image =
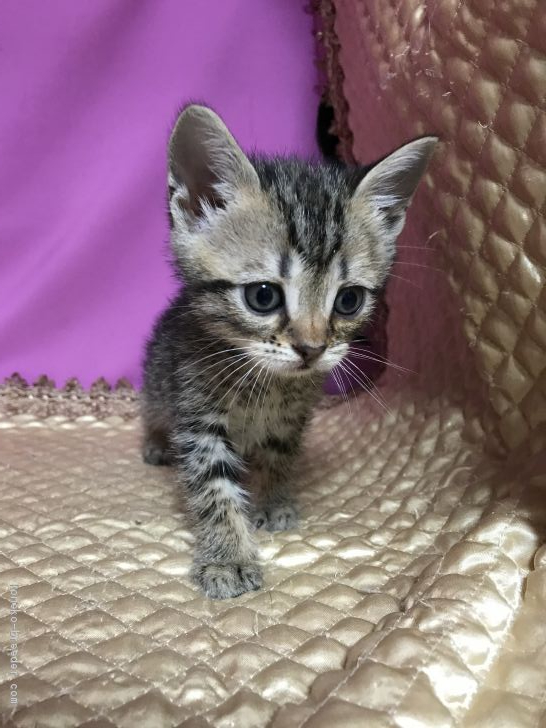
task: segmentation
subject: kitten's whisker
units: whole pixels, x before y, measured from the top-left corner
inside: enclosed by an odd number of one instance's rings
[[[231,367],[235,363],[239,364],[236,369],[232,371],[228,371],[225,377],[210,391],[207,396],[210,400],[213,396],[223,384],[237,372],[241,370],[244,367],[248,365],[249,358],[243,355],[242,358],[244,359],[242,363],[240,363],[240,358],[237,362],[232,362],[228,367],[224,368],[221,373],[225,371]],[[222,401],[224,397],[222,397],[218,404]]]
[[[274,371],[265,361],[264,365],[265,371],[264,379],[261,391],[257,401],[257,407],[261,406],[260,405],[260,397],[262,397],[262,402],[260,412],[260,418],[262,417],[264,409],[264,405],[271,382],[274,375]]]
[[[191,345],[200,343],[203,341],[208,341],[209,343],[195,351],[190,350],[193,356],[205,350],[218,345],[218,340],[210,341],[210,337],[200,337],[197,339],[192,339],[191,342],[187,342]]]
[[[379,406],[389,414],[392,414],[386,403],[382,399],[377,396],[377,390],[373,391],[371,387],[373,387],[373,383],[367,378],[369,383],[366,383],[360,376],[362,373],[349,360],[345,360],[342,364],[342,368],[348,376],[352,377],[365,391],[369,393]],[[347,365],[351,364],[354,370],[350,369]]]
[[[382,402],[386,411],[390,414],[392,413],[380,391],[375,387],[374,383],[366,373],[362,371],[352,362],[348,362],[354,369],[368,384],[370,393],[374,392],[376,395],[378,401]]]
[[[186,361],[193,363],[199,363],[200,359],[196,359],[196,357],[200,352],[205,351],[210,348],[218,345],[218,341],[214,341],[200,348],[193,352],[190,347],[188,347],[191,355]],[[245,347],[235,347],[231,346],[228,348],[226,348],[220,351],[212,352],[211,356],[222,353],[233,351],[242,351],[246,350]],[[200,343],[198,342],[204,339],[199,339],[190,343]]]
[[[244,341],[248,343],[254,344],[257,342],[256,341],[249,338],[237,337],[229,337],[234,341]]]
[[[359,337],[352,340],[349,345],[347,354],[363,354],[375,357],[379,362],[387,364],[391,366],[399,368],[409,373],[416,374],[416,372],[406,368],[392,361],[375,350],[366,349],[358,345],[361,344],[369,345],[371,341],[366,337]]]
[[[227,349],[226,351],[220,352],[216,352],[217,355],[221,357],[220,361],[214,361],[210,363],[203,369],[196,372],[193,378],[195,379],[217,366],[223,364],[228,361],[242,357],[247,355],[247,353],[243,348],[240,352],[236,350]],[[212,358],[212,354],[210,357],[204,357],[195,361],[188,359],[183,362],[181,366],[185,366],[189,362],[195,368],[199,364],[200,364],[207,359]]]
[[[175,317],[178,322],[180,322],[184,323],[186,317],[192,317],[192,319],[195,319],[195,310],[193,308],[187,307],[188,310],[178,311],[176,312]]]
[[[240,351],[246,352],[246,349],[243,347],[232,347],[218,351],[216,351],[206,356],[202,357],[198,359],[188,359],[187,361],[191,362],[192,365],[200,364],[205,361],[215,356],[219,356],[225,354]]]
[[[353,386],[352,380],[349,378],[347,378],[348,383],[351,388],[352,393],[354,398],[356,398],[356,392]],[[340,372],[339,376],[342,386],[343,384],[343,380]],[[348,396],[347,394],[347,398],[349,399]]]
[[[229,352],[243,351],[249,353],[252,357],[252,352],[249,351],[248,347],[236,347],[230,345],[228,348],[218,351],[212,353],[198,360],[190,359],[192,363],[196,364],[214,356]],[[242,341],[248,344],[254,344],[255,342],[250,339],[238,337],[234,337],[230,340],[237,341]],[[214,341],[203,347],[196,352],[194,352],[194,355],[213,346],[218,343]],[[199,340],[206,340],[206,337],[203,338]]]
[[[259,405],[260,397],[263,393],[260,412],[260,417],[264,416],[263,415],[265,402],[266,401],[267,393],[274,375],[274,370],[265,362],[266,375],[265,373],[264,381],[257,403],[257,408]],[[255,419],[253,418],[253,424]]]
[[[419,263],[415,262],[399,260],[394,261],[394,265],[405,265],[417,267],[437,272],[444,273],[442,269],[424,264]]]
[[[352,380],[348,378],[347,380],[351,389],[352,393],[354,398],[356,398],[356,392],[353,386]],[[349,397],[347,394],[347,401],[349,405]],[[341,375],[340,378],[341,380]]]
[[[232,408],[240,392],[242,392],[244,388],[245,384],[250,377],[252,372],[257,365],[255,365],[248,371],[243,374],[238,380],[236,389],[230,401],[228,409]]]
[[[343,383],[339,375],[334,368],[331,372],[333,378],[338,388],[343,400],[347,405],[349,410],[350,415],[352,418],[352,412],[348,397],[344,390]]]
[[[257,367],[261,363],[258,361],[253,364],[253,365],[247,372],[240,377],[238,381],[238,385],[230,403],[230,408],[232,407],[240,391],[243,391],[245,382],[251,377],[252,373]],[[229,389],[228,394],[230,390]]]
[[[378,358],[374,356],[370,356],[359,351],[354,351],[352,350],[348,352],[347,356],[352,358],[363,359],[374,362],[377,364],[383,364],[394,369],[397,369],[403,372],[411,373],[415,374],[411,370],[393,363]]]
[[[218,403],[221,403],[234,388],[248,377],[253,370],[259,365],[259,361],[258,363],[253,364],[249,371],[246,372],[242,375],[237,380],[222,396]],[[245,362],[244,364],[226,377],[226,379],[234,374],[242,368],[242,366],[248,365],[248,362]],[[239,386],[237,389],[231,403],[232,404],[239,391]]]
[[[417,374],[414,371],[385,359],[380,358],[374,354],[370,355],[360,350],[356,350],[350,349],[347,356],[359,358],[386,365],[406,373]]]
[[[374,387],[371,379],[367,386],[367,390],[370,395],[377,403],[388,415],[392,415],[392,412],[385,400],[380,394],[378,389]]]
[[[252,358],[247,355],[242,355],[237,362],[236,362],[238,366],[234,369],[228,372],[227,374],[217,386],[211,393],[212,394],[217,391],[219,387],[223,386],[224,383],[228,382],[229,378],[234,376],[238,372],[246,366],[250,366],[253,360]]]
[[[375,351],[366,349],[358,348],[356,352],[375,357],[380,362],[393,367],[398,368],[408,373],[416,374],[417,372],[396,363],[379,353]]]
[[[185,387],[187,387],[202,379],[206,373],[216,365],[216,363],[200,371],[195,373],[188,379],[183,373],[183,382]],[[239,355],[235,357],[231,357],[226,367],[217,372],[207,375],[209,381],[213,381],[219,377],[225,370],[237,362],[244,358],[244,355]],[[225,364],[225,360],[222,362],[218,362],[218,364]]]
[[[438,249],[431,246],[424,245],[420,246],[416,245],[401,245],[397,244],[395,248],[399,249],[422,250],[430,252],[439,252]]]
[[[414,282],[408,279],[401,276],[395,274],[391,272],[390,274],[389,272],[389,278],[392,278],[400,280],[405,282],[421,291],[423,290],[421,286],[419,286]]]
[[[261,406],[260,417],[263,417],[264,409],[265,404],[268,390],[271,384],[272,380],[274,376],[274,370],[268,367],[269,371],[269,376],[263,389],[264,393]]]
[[[244,384],[251,375],[254,370],[260,365],[260,362],[258,361],[247,371],[243,373],[229,389],[224,394],[219,401],[220,404],[235,387],[235,392],[233,396],[230,401],[229,409],[231,409],[240,391],[244,388]],[[242,433],[244,434],[244,422],[243,427]],[[248,399],[247,401],[247,409],[248,407]]]
[[[368,393],[370,393],[368,384],[361,380],[346,366],[347,362],[344,360],[337,365],[343,373],[349,378],[353,380],[363,389]]]
[[[184,384],[187,386],[200,378],[208,371],[218,365],[225,364],[227,359],[229,363],[223,368],[218,372],[212,375],[209,375],[211,380],[216,379],[224,371],[235,362],[239,361],[248,356],[245,352],[242,354],[235,354],[229,357],[224,357],[223,361],[219,362],[214,362],[195,374],[189,379],[184,378]]]
[[[252,399],[252,396],[257,383],[258,383],[260,376],[264,369],[264,364],[260,362],[260,368],[256,376],[255,376],[253,384],[247,400],[247,404],[245,410],[243,420],[242,434],[244,435],[246,426],[246,419],[249,406]]]
[[[260,368],[259,377],[265,370],[265,374],[262,381],[261,380],[260,385],[256,399],[256,403],[253,408],[252,425],[255,423],[260,401],[261,396],[264,390],[265,382],[266,382],[268,373],[266,364],[264,363],[261,369]]]
[[[355,343],[361,343],[369,345],[370,342],[368,337],[366,336],[362,336],[360,337],[356,337],[352,339],[349,345],[351,345]]]

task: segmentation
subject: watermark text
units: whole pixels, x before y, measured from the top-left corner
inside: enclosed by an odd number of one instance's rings
[[[17,705],[18,701],[18,694],[17,679],[19,670],[18,647],[18,637],[19,633],[17,628],[18,614],[18,584],[10,584],[9,589],[9,601],[10,605],[9,616],[9,645],[8,652],[10,660],[10,676],[12,680],[10,687],[10,704]]]

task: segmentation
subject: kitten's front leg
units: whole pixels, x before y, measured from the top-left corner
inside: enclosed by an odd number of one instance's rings
[[[260,503],[253,516],[253,521],[256,528],[264,528],[269,531],[282,531],[297,527],[298,515],[296,501],[293,491],[293,480],[294,464],[300,448],[301,434],[301,428],[294,428],[280,436],[270,436],[261,445],[257,453],[257,466],[260,472],[262,491]]]
[[[210,598],[219,599],[235,597],[247,591],[259,589],[262,584],[262,572],[257,560],[256,548],[251,537],[246,511],[246,496],[240,484],[242,465],[239,457],[232,446],[220,417],[216,418],[209,413],[205,419],[194,419],[189,423],[181,423],[173,438],[173,442],[182,481],[186,484],[188,507],[195,523],[196,542],[192,572],[192,578]]]

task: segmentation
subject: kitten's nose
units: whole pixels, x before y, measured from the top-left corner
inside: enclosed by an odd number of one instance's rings
[[[324,344],[316,346],[313,346],[305,344],[293,344],[292,347],[302,358],[305,363],[309,364],[313,362],[320,357],[320,355],[326,350],[326,345]]]

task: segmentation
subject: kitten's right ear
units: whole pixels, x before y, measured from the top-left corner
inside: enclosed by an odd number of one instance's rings
[[[171,135],[168,146],[169,178],[171,215],[182,212],[186,219],[195,219],[200,217],[207,208],[223,206],[238,190],[259,187],[259,180],[255,170],[219,116],[210,109],[199,105],[190,105],[183,110],[178,118]],[[173,209],[173,204],[177,206],[178,210]]]
[[[406,211],[416,190],[418,184],[424,173],[438,141],[437,137],[429,136],[417,139],[399,148],[371,168],[362,179],[353,195],[353,199],[358,203],[364,200],[368,202],[375,214],[384,239],[392,244],[404,225]]]

